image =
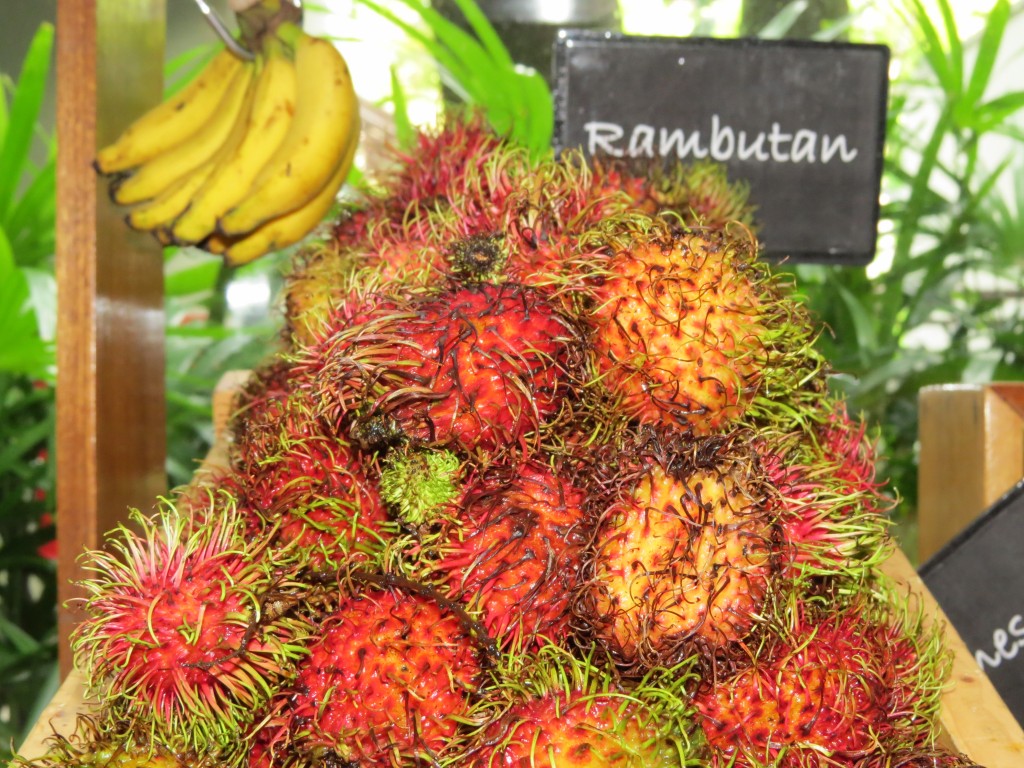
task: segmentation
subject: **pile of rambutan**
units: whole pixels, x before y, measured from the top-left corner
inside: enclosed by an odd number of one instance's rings
[[[681,766],[716,768],[899,768],[974,765],[937,743],[937,710],[950,655],[911,597],[888,583],[877,567],[891,551],[887,517],[894,502],[875,480],[875,445],[863,425],[829,389],[829,367],[813,347],[818,330],[789,281],[760,260],[755,217],[744,187],[711,163],[662,167],[563,153],[536,159],[464,115],[427,132],[336,217],[322,240],[300,251],[286,280],[282,344],[241,390],[228,431],[228,465],[205,473],[111,535],[105,551],[88,553],[86,617],[74,634],[77,662],[98,705],[81,732],[65,738],[37,765],[344,766]]]

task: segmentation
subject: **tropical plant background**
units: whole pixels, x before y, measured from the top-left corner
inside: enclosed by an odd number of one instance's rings
[[[1024,379],[1024,129],[1019,119],[1024,93],[1002,85],[1020,44],[1005,33],[1019,9],[1007,0],[898,0],[628,0],[619,3],[612,23],[629,34],[791,37],[888,43],[892,50],[892,80],[877,256],[869,267],[791,266],[810,307],[830,329],[818,342],[837,372],[834,383],[877,431],[882,461],[879,474],[900,497],[897,532],[908,553],[915,550],[917,391],[927,384]],[[55,139],[43,116],[52,84],[53,27],[41,23],[16,70],[0,73],[0,392],[0,761],[21,738],[57,685],[56,669],[53,475],[55,287],[54,283]],[[399,142],[407,141],[415,125],[433,120],[449,101],[480,107],[495,126],[540,153],[551,139],[551,100],[544,73],[517,66],[509,29],[494,24],[472,0],[326,0],[305,4],[310,20],[335,33],[355,72],[375,75],[372,95]],[[167,249],[166,256],[168,487],[186,481],[210,444],[210,397],[223,371],[253,366],[279,327],[275,300],[287,251],[235,271],[192,250]],[[178,87],[210,50],[210,45],[192,45],[166,62],[168,90]],[[395,56],[387,70],[358,60],[360,46],[369,47],[376,62],[384,34]],[[531,30],[522,29],[514,43],[529,44]],[[191,4],[180,3],[170,13],[192,13]]]

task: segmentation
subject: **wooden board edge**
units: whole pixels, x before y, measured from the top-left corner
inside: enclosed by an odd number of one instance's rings
[[[43,710],[17,751],[17,755],[22,759],[31,761],[46,754],[49,740],[57,735],[68,736],[75,731],[78,719],[89,712],[90,708],[84,701],[86,685],[84,678],[78,670],[72,669],[54,695]]]
[[[946,646],[952,653],[952,666],[949,683],[941,698],[939,722],[946,744],[968,756],[979,765],[994,768],[1024,765],[1024,730],[1007,707],[992,683],[979,667],[969,650],[903,552],[896,548],[893,554],[882,566],[882,570],[896,585],[907,589],[920,600],[926,622],[929,626],[941,624]]]

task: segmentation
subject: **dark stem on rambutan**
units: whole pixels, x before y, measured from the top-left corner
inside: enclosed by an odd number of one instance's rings
[[[458,241],[451,246],[448,253],[450,271],[453,277],[464,283],[493,282],[500,277],[509,258],[503,244],[504,236],[500,232],[483,235],[474,235]]]

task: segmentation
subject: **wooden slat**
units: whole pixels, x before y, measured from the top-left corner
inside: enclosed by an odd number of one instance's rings
[[[56,270],[58,287],[57,486],[60,667],[66,675],[72,666],[66,639],[76,619],[75,600],[80,594],[74,583],[84,575],[77,560],[84,547],[98,547],[103,533],[125,517],[128,507],[147,507],[166,489],[162,253],[153,240],[130,232],[91,166],[97,147],[115,137],[129,121],[160,99],[162,92],[166,0],[57,0],[57,113],[58,161]]]
[[[923,563],[1016,484],[1024,475],[1024,383],[998,383],[985,385],[955,385],[928,387],[921,391],[919,401],[919,420],[920,454],[918,492],[919,557]]]

